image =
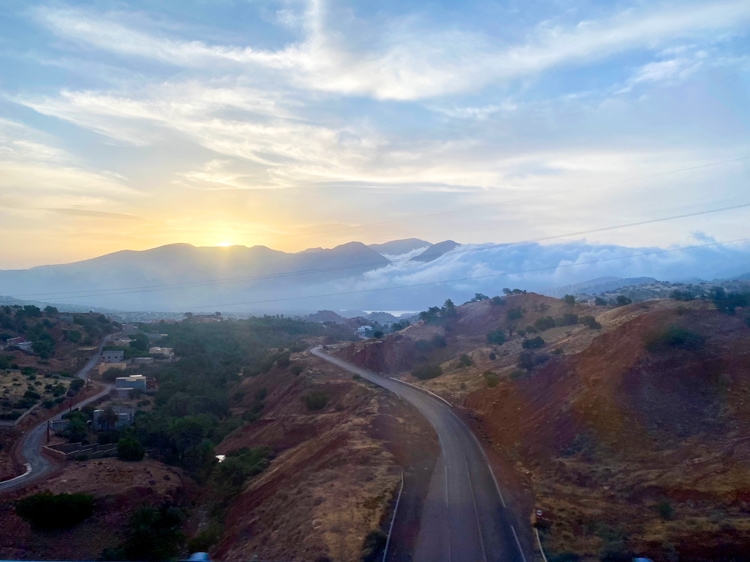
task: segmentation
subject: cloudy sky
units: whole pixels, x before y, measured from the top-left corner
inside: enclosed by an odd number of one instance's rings
[[[696,236],[722,241],[747,236],[750,207],[611,230],[607,227],[750,204],[750,4],[745,0],[627,2],[549,1],[380,2],[233,0],[31,2],[4,0],[0,12],[0,269],[73,261],[123,249],[144,249],[168,243],[265,245],[290,251],[357,240],[369,243],[414,236],[435,242],[449,237],[463,243],[501,243],[543,239],[650,247],[695,244]]]

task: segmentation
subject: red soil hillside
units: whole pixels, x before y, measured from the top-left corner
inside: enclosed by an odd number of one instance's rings
[[[262,417],[229,435],[216,450],[222,455],[246,447],[270,446],[276,454],[269,468],[250,482],[233,502],[223,522],[222,540],[211,556],[221,560],[250,560],[255,554],[262,559],[312,561],[324,557],[333,560],[358,560],[361,556],[365,536],[383,524],[404,470],[412,498],[425,493],[427,482],[423,475],[430,472],[438,452],[434,431],[414,410],[385,391],[364,381],[358,381],[307,353],[292,356],[292,366],[242,381],[236,412],[251,411],[257,395],[265,395]],[[311,411],[304,400],[311,392],[324,393],[329,400],[323,409]],[[417,526],[411,535],[402,539],[406,544],[416,538]]]
[[[570,559],[615,560],[643,554],[655,560],[743,560],[750,547],[750,395],[750,331],[745,310],[732,317],[719,312],[708,302],[651,301],[619,308],[568,305],[559,300],[530,294],[509,297],[503,306],[486,301],[459,306],[456,317],[436,325],[419,324],[379,342],[365,342],[342,348],[341,355],[367,367],[399,373],[403,377],[422,360],[441,364],[443,375],[427,381],[414,381],[461,404],[503,466],[515,466],[531,505],[541,506],[549,515],[541,535],[550,555],[569,553]],[[558,318],[567,313],[595,316],[602,328],[592,329],[579,324],[561,325],[519,338],[517,330],[547,316]],[[517,367],[525,339],[539,335],[545,344],[531,351],[540,363],[529,370]],[[502,328],[507,338],[509,324],[515,323],[516,334],[500,346],[488,343],[486,331]],[[418,339],[430,340],[436,333],[445,337],[446,346],[423,353],[416,349]],[[507,310],[520,308],[523,317],[510,320]]]

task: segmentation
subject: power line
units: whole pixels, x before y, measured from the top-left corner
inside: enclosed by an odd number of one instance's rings
[[[544,271],[602,263],[681,251],[731,244],[739,242],[750,241],[750,237],[721,242],[717,242],[650,252],[645,252],[624,256],[594,260],[529,269],[525,269],[485,275],[411,284],[398,285],[379,288],[365,289],[306,296],[290,297],[251,301],[195,306],[191,308],[195,309],[270,303],[297,300],[376,292],[398,289],[430,286],[468,281],[472,281],[525,273]]]
[[[546,197],[563,195],[615,185],[648,179],[721,165],[750,159],[750,155],[742,157],[708,163],[700,165],[677,169],[598,184],[553,192],[540,195]],[[539,198],[540,194],[510,199],[499,202],[468,206],[427,214],[360,225],[353,227],[348,227],[349,229],[364,228],[393,224],[403,222],[412,221],[481,209],[500,206]],[[342,228],[337,228],[311,233],[307,233],[303,236],[325,234],[345,230]],[[283,236],[278,236],[277,239],[295,238],[303,235],[299,234],[292,234]]]
[[[209,281],[201,281],[170,285],[158,285],[105,289],[95,289],[87,291],[75,291],[51,293],[17,294],[14,298],[48,298],[61,297],[67,299],[78,299],[99,296],[116,296],[139,293],[197,287],[220,285],[230,283],[277,279],[320,273],[351,270],[382,265],[382,262],[364,262],[358,264],[338,267],[322,268],[301,271]],[[723,212],[750,207],[750,202],[714,209],[639,221],[569,233],[548,236],[508,243],[502,243],[483,246],[464,252],[471,253],[490,250],[494,248],[509,247],[601,232],[698,216]]]

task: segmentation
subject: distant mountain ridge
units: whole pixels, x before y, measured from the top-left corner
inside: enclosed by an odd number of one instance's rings
[[[331,248],[311,248],[297,253],[278,251],[265,246],[197,247],[187,244],[174,244],[142,251],[121,251],[74,263],[42,266],[24,270],[0,270],[0,294],[27,302],[49,303],[64,309],[99,309],[140,314],[146,320],[154,313],[174,314],[216,312],[239,315],[277,313],[305,315],[321,310],[332,310],[344,316],[346,311],[423,311],[450,298],[457,303],[466,302],[480,292],[489,296],[501,295],[504,288],[519,288],[559,297],[567,293],[592,295],[627,289],[635,298],[669,291],[669,284],[690,279],[746,279],[750,253],[750,245],[703,248],[697,256],[695,250],[670,249],[668,256],[647,247],[634,260],[633,248],[576,241],[551,244],[460,244],[449,239],[433,244],[417,237],[378,244],[351,242]],[[644,252],[653,254],[644,260]]]

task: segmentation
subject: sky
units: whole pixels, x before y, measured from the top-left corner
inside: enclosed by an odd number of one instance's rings
[[[750,3],[744,0],[627,2],[554,1],[375,2],[228,0],[42,2],[4,0],[0,12],[0,269],[76,261],[123,249],[144,249],[181,241],[196,245],[261,244],[288,252],[357,240],[370,243],[409,237],[470,243],[505,243],[544,239],[632,247],[670,247],[695,244],[696,237],[726,242],[748,236],[749,207],[701,215],[695,213],[750,203]],[[620,228],[612,227],[681,215],[692,216]]]

